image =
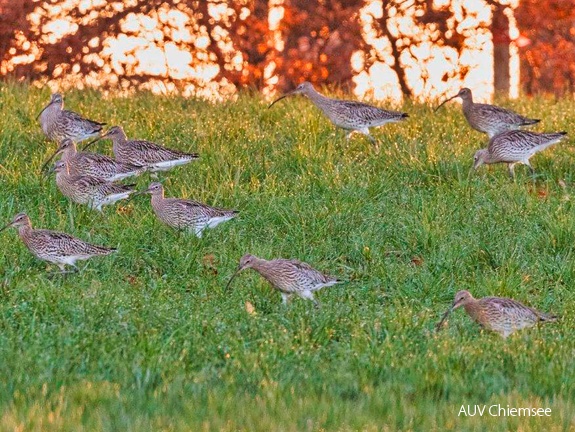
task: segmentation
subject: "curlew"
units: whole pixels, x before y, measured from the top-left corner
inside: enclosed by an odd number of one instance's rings
[[[102,127],[106,124],[87,119],[74,112],[62,109],[64,105],[62,94],[56,93],[52,95],[49,103],[37,116],[40,120],[41,127],[45,135],[51,140],[59,142],[66,138],[78,142],[101,135]]]
[[[77,260],[86,260],[93,257],[108,255],[116,251],[116,249],[93,245],[68,234],[60,232],[42,229],[33,229],[29,217],[24,213],[19,213],[14,217],[10,223],[0,229],[2,231],[9,227],[14,227],[18,228],[18,235],[33,255],[37,258],[44,261],[55,264],[59,267],[62,273],[68,273],[65,268],[66,265],[72,266],[75,271],[79,271],[75,264]]]
[[[348,140],[354,132],[358,132],[368,137],[376,145],[376,141],[370,133],[369,128],[381,126],[388,123],[397,122],[403,120],[409,115],[401,112],[384,110],[361,102],[329,98],[316,91],[312,84],[308,82],[304,82],[292,91],[280,97],[270,104],[268,108],[270,108],[279,101],[291,95],[302,94],[308,97],[316,107],[320,109],[329,119],[335,126],[348,131],[346,136]]]
[[[516,164],[520,163],[528,166],[533,175],[535,172],[529,161],[533,155],[544,150],[548,147],[559,142],[566,136],[567,132],[549,133],[540,133],[518,130],[504,132],[499,134],[490,139],[488,147],[477,151],[474,156],[473,168],[475,169],[484,164],[507,163],[510,177],[515,178],[514,168]]]
[[[93,143],[103,138],[108,138],[112,140],[113,144],[113,150],[116,160],[122,162],[140,166],[145,166],[152,172],[165,171],[177,166],[186,164],[199,158],[198,153],[186,153],[170,149],[149,141],[141,140],[129,140],[123,130],[120,126],[114,126],[98,139],[85,146],[84,149]]]
[[[63,154],[61,160],[67,162],[69,174],[73,176],[88,176],[95,177],[108,182],[118,181],[132,176],[136,176],[146,171],[145,167],[119,162],[107,156],[101,154],[82,152],[77,152],[75,143],[71,139],[66,139],[61,142],[56,152],[43,164],[42,171],[53,158],[59,154]]]
[[[95,209],[102,212],[102,206],[112,204],[120,200],[128,198],[131,194],[136,192],[132,185],[124,185],[107,182],[98,178],[89,176],[73,176],[69,174],[67,161],[57,161],[52,170],[56,173],[56,182],[59,189],[63,195],[69,198],[76,203],[88,205],[91,209]]]
[[[437,325],[435,329],[439,330],[444,322],[452,311],[460,307],[464,307],[465,311],[470,317],[484,328],[499,333],[503,338],[507,338],[511,334],[516,331],[534,326],[540,322],[553,322],[557,320],[557,317],[549,314],[543,313],[514,300],[508,298],[492,297],[487,297],[479,299],[475,299],[468,290],[462,290],[457,293],[451,307],[446,311],[441,320]]]
[[[194,232],[197,237],[201,237],[205,229],[212,228],[237,216],[238,211],[234,210],[228,210],[209,206],[199,202],[191,200],[175,198],[164,198],[164,190],[161,183],[153,182],[144,193],[151,193],[151,204],[154,212],[161,221],[171,227],[177,229],[182,229]]]
[[[235,276],[245,269],[251,268],[256,271],[270,283],[272,287],[280,291],[283,303],[287,304],[290,297],[295,294],[302,298],[313,301],[317,307],[319,304],[312,293],[324,287],[328,287],[343,282],[335,278],[322,273],[312,267],[308,264],[294,259],[281,259],[265,260],[249,254],[245,254],[241,259],[238,268],[227,284],[226,289],[229,287]]]
[[[541,121],[538,119],[531,119],[518,114],[513,111],[493,105],[488,104],[474,103],[471,90],[468,88],[462,88],[457,94],[441,103],[435,110],[436,111],[447,102],[455,98],[460,97],[463,102],[462,107],[464,115],[469,125],[474,129],[487,134],[491,138],[500,133],[505,131],[517,129],[523,126],[530,126]]]

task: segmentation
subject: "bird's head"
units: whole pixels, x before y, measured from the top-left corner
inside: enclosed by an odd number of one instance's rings
[[[473,163],[473,169],[475,170],[479,168],[479,167],[487,162],[489,153],[488,154],[488,149],[480,149],[474,154]]]
[[[271,108],[274,104],[283,99],[289,96],[291,96],[299,94],[304,94],[306,95],[315,90],[311,83],[306,81],[300,84],[293,90],[281,96],[271,103],[267,108]]]
[[[156,196],[158,195],[163,196],[164,191],[163,186],[160,182],[154,182],[149,185],[149,186],[144,192],[144,193],[148,193],[151,195]]]
[[[19,213],[13,217],[12,221],[0,229],[0,231],[2,231],[10,227],[16,227],[27,226],[31,224],[28,215],[25,213]]]
[[[247,255],[242,256],[240,260],[239,264],[235,272],[230,279],[225,289],[227,290],[230,287],[231,283],[236,276],[243,270],[248,268],[252,268],[257,258],[254,256],[250,254],[245,254]]]
[[[451,309],[454,310],[460,307],[465,305],[468,302],[473,299],[473,297],[469,291],[465,290],[460,290],[462,291],[457,292],[454,299]]]

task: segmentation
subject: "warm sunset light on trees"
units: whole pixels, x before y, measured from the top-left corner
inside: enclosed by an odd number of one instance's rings
[[[575,24],[574,8],[565,8],[562,0],[533,1],[503,0],[325,0],[318,2],[299,0],[228,0],[110,1],[98,0],[22,1],[0,0],[0,75],[61,87],[89,86],[130,91],[139,88],[165,93],[175,92],[217,99],[231,95],[239,88],[255,88],[267,94],[290,89],[303,80],[349,88],[361,96],[398,99],[402,97],[437,98],[463,85],[477,88],[478,95],[488,98],[494,88],[516,94],[520,58],[522,88],[528,92],[573,93]]]

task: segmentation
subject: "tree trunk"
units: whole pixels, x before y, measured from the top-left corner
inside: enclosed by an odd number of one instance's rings
[[[509,69],[510,55],[509,18],[504,14],[505,6],[498,4],[493,4],[493,14],[491,26],[491,30],[494,49],[494,87],[495,93],[504,96],[509,96],[510,86],[510,73]]]

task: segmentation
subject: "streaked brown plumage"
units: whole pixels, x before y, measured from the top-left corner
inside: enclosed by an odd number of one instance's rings
[[[514,167],[518,162],[529,167],[533,174],[534,170],[529,161],[534,154],[544,150],[548,147],[561,141],[567,133],[566,132],[550,133],[540,133],[518,130],[511,131],[503,132],[495,136],[490,140],[487,148],[479,150],[475,153],[474,158],[473,168],[476,169],[483,164],[507,163],[510,176],[514,178]]]
[[[291,296],[295,294],[302,298],[313,301],[317,307],[318,303],[312,293],[324,287],[328,287],[343,282],[333,277],[324,274],[313,268],[309,264],[293,259],[277,259],[269,260],[261,259],[250,254],[245,254],[241,259],[238,268],[227,284],[226,289],[229,287],[232,281],[238,273],[245,269],[250,268],[254,269],[270,283],[272,287],[280,291],[284,305],[286,304]]]
[[[131,194],[136,192],[131,185],[124,185],[107,182],[98,178],[89,176],[73,176],[69,174],[68,165],[65,161],[57,161],[52,171],[56,172],[56,182],[59,189],[63,195],[69,198],[76,203],[88,205],[91,209],[95,209],[102,212],[102,206],[112,204],[119,200],[128,198]]]
[[[66,265],[71,265],[77,272],[76,261],[88,259],[92,257],[99,256],[108,255],[116,251],[116,249],[93,245],[65,233],[41,229],[33,229],[29,217],[24,213],[18,213],[10,223],[0,229],[1,231],[9,227],[17,227],[19,236],[26,246],[34,256],[41,260],[56,264],[64,274]]]
[[[464,115],[469,125],[473,128],[479,131],[487,134],[490,138],[504,131],[513,130],[523,126],[529,126],[538,123],[540,119],[531,119],[504,108],[493,105],[487,104],[474,103],[471,90],[467,88],[462,88],[458,94],[446,100],[437,107],[436,111],[445,103],[455,98],[460,97],[463,102],[462,107]]]
[[[462,306],[470,317],[484,328],[498,333],[505,338],[516,331],[534,326],[539,322],[557,321],[557,317],[549,314],[543,313],[509,298],[491,297],[475,299],[468,290],[462,290],[457,293],[451,307],[447,310],[442,319],[437,325],[437,329],[439,329],[448,316],[450,312]]]
[[[196,201],[176,198],[164,198],[164,190],[161,183],[153,182],[146,191],[151,194],[151,204],[155,214],[160,220],[169,226],[178,229],[184,229],[195,233],[196,236],[201,237],[204,230],[208,228],[212,228],[237,216],[238,211],[234,210],[229,210],[213,207],[207,205]]]
[[[99,136],[105,123],[96,122],[85,118],[74,112],[62,109],[64,105],[62,95],[58,93],[54,93],[51,97],[49,104],[42,110],[38,116],[40,120],[41,127],[45,135],[51,140],[59,142],[65,139],[70,139],[76,142]]]
[[[143,140],[128,140],[126,135],[120,126],[114,126],[101,137],[112,139],[113,145],[113,150],[116,160],[126,163],[147,167],[151,172],[165,171],[177,166],[189,163],[199,158],[198,153],[186,153],[164,147],[152,142]],[[84,148],[88,147],[91,143]]]
[[[324,96],[315,90],[312,84],[308,82],[304,82],[294,90],[280,97],[270,104],[270,108],[277,102],[282,99],[289,96],[299,94],[303,94],[309,98],[315,106],[323,112],[335,126],[348,130],[347,138],[349,139],[353,132],[359,132],[365,135],[374,143],[377,143],[370,133],[368,128],[381,126],[388,123],[401,121],[408,117],[408,114],[400,112],[384,110],[361,102],[335,99]]]
[[[42,169],[58,154],[62,154],[61,160],[67,162],[69,174],[73,176],[88,176],[95,177],[108,182],[118,181],[129,177],[138,175],[146,171],[145,167],[119,162],[107,156],[101,154],[82,152],[77,152],[75,143],[69,139],[64,139],[56,151],[45,163]]]

